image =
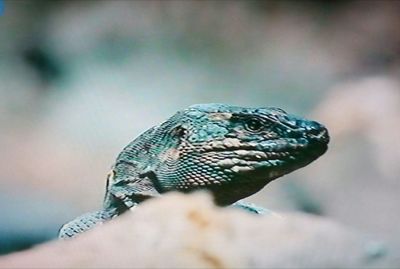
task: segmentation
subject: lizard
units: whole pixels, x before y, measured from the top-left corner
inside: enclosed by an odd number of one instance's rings
[[[220,206],[232,205],[259,214],[264,212],[263,208],[239,201],[257,192],[270,182],[275,179],[307,165],[325,153],[328,147],[329,139],[328,129],[320,123],[287,113],[283,109],[272,107],[262,107],[256,108],[235,106],[223,104],[198,104],[179,111],[164,122],[147,130],[126,146],[118,155],[107,178],[106,189],[102,210],[85,214],[62,226],[59,233],[59,238],[70,238],[118,216],[130,209],[134,208],[147,199],[158,197],[164,193],[172,191],[187,193],[198,190],[206,190],[211,193],[216,204]]]

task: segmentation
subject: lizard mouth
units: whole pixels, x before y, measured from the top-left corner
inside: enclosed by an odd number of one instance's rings
[[[217,160],[213,163],[221,169],[237,175],[255,179],[260,178],[266,179],[270,181],[285,174],[289,173],[310,163],[327,151],[328,138],[325,135],[310,139],[302,138],[284,138],[273,140],[269,140],[254,144],[250,143],[237,149],[218,149],[207,153],[215,156],[211,159]]]
[[[207,167],[204,172],[213,171],[211,175],[205,176],[201,176],[203,180],[208,179],[204,184],[199,184],[200,187],[207,188],[212,191],[218,204],[224,205],[229,204],[254,193],[273,180],[302,167],[313,161],[323,154],[327,149],[327,143],[318,139],[311,140],[302,138],[297,139],[293,138],[282,138],[278,140],[271,140],[254,143],[250,142],[246,144],[242,142],[239,146],[234,145],[228,148],[214,148],[206,152],[202,151],[201,157],[197,161],[199,165]],[[209,184],[206,182],[215,182],[216,180],[218,184]],[[232,194],[235,199],[231,200]]]

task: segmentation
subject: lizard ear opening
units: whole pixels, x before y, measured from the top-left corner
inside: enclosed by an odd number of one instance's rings
[[[176,126],[172,131],[172,135],[175,136],[179,137],[179,138],[184,136],[187,132],[187,130],[184,126],[180,125]]]

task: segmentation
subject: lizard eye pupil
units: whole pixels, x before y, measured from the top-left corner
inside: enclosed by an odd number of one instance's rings
[[[263,130],[263,124],[261,120],[257,119],[251,119],[247,121],[246,120],[245,127],[246,129],[253,132],[260,131],[262,128]]]

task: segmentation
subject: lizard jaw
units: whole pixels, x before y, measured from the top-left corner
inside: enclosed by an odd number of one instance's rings
[[[256,147],[252,147],[250,143],[246,147],[242,147],[242,149],[230,150],[217,149],[216,151],[210,151],[202,155],[200,163],[214,167],[216,171],[222,171],[231,178],[229,181],[234,182],[259,180],[267,183],[275,179],[307,165],[318,158],[326,152],[329,139],[325,133],[317,138],[310,139],[302,138],[296,139],[292,138],[288,139],[270,140],[258,143]]]

